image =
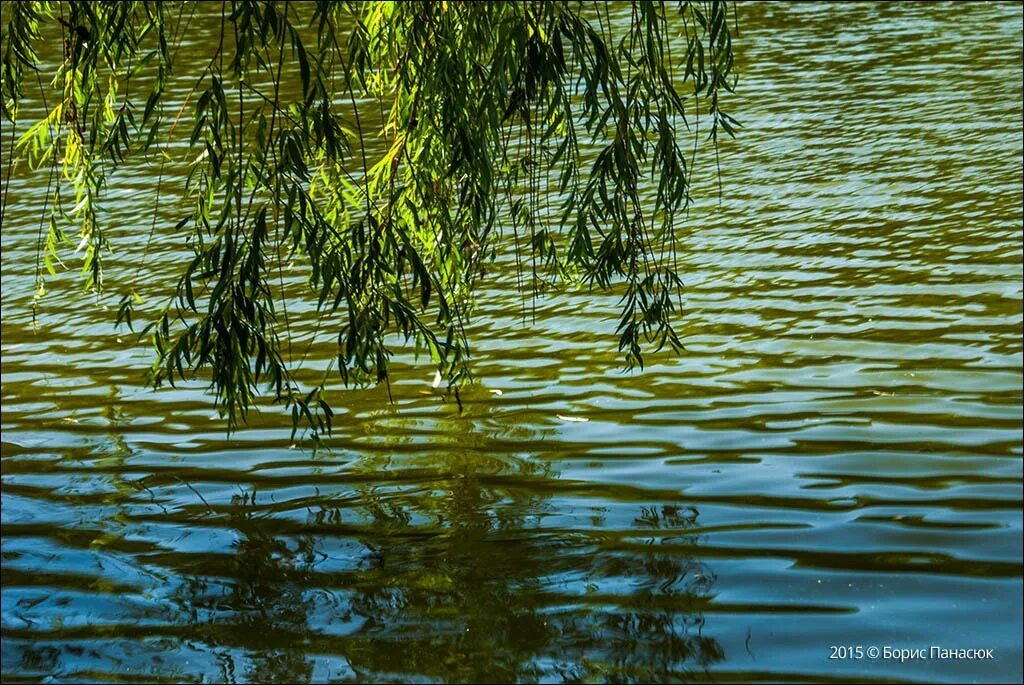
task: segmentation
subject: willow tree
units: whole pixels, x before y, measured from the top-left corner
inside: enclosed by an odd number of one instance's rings
[[[184,260],[174,295],[144,331],[156,349],[152,382],[206,377],[232,431],[262,391],[290,407],[296,427],[307,425],[314,438],[331,427],[324,383],[302,385],[282,351],[288,343],[287,298],[275,279],[282,251],[309,270],[307,294],[337,327],[337,367],[343,384],[386,382],[395,345],[418,345],[455,392],[469,376],[466,324],[472,316],[474,290],[498,248],[513,243],[527,279],[566,279],[622,293],[618,344],[627,368],[642,367],[645,349],[682,348],[676,330],[682,284],[675,261],[678,221],[690,201],[690,171],[698,137],[716,149],[720,131],[731,135],[735,122],[722,109],[720,97],[733,88],[732,14],[725,2],[658,3],[507,2],[299,3],[234,0],[219,3],[129,2],[3,2],[2,116],[11,134],[6,177],[16,159],[56,172],[42,214],[50,229],[40,238],[39,294],[65,243],[79,246],[86,289],[110,289],[123,295],[116,321],[132,326],[133,284],[104,282],[104,264],[113,256],[101,208],[110,172],[164,154],[188,159],[190,169],[178,220],[162,229],[181,237]],[[209,55],[182,60],[180,44],[198,13],[216,34]],[[36,90],[53,92],[45,117],[18,122],[19,106]],[[64,57],[56,66],[40,63],[40,42],[61,35]],[[172,76],[194,84],[186,94],[172,87]],[[152,198],[144,198],[139,209],[152,212]],[[556,198],[557,211],[540,211]]]

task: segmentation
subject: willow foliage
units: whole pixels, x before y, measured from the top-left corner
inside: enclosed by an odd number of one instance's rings
[[[72,241],[84,254],[85,287],[100,291],[110,250],[100,208],[110,171],[159,154],[183,155],[191,164],[183,199],[189,208],[172,228],[192,254],[162,315],[146,329],[156,349],[154,383],[206,376],[233,430],[263,389],[290,407],[296,427],[309,426],[314,438],[331,427],[324,383],[304,388],[282,350],[288,344],[287,303],[275,282],[280,251],[309,268],[309,294],[337,329],[337,368],[345,384],[386,381],[395,335],[424,349],[454,390],[468,377],[466,325],[472,314],[474,287],[503,239],[513,240],[529,283],[572,278],[599,288],[623,287],[618,343],[627,367],[642,366],[644,348],[681,347],[675,328],[682,283],[674,263],[677,219],[687,206],[697,111],[704,117],[699,138],[731,134],[735,123],[721,108],[720,96],[732,88],[731,11],[724,2],[637,2],[612,8],[630,19],[613,21],[607,3],[551,2],[288,2],[234,0],[199,6],[168,2],[3,2],[2,111],[5,126],[15,125],[26,88],[47,82],[61,94],[42,120],[19,123],[18,155],[60,171],[43,212],[50,229],[39,248],[45,270],[54,270],[61,242]],[[197,11],[213,17],[220,33],[213,53],[182,62],[180,41]],[[42,73],[37,54],[44,30],[60,24],[64,58],[54,73]],[[131,325],[135,294],[125,283],[117,321]],[[195,83],[184,97],[168,87],[172,74]],[[682,35],[686,53],[672,55],[670,36]],[[385,141],[376,153],[366,140]]]

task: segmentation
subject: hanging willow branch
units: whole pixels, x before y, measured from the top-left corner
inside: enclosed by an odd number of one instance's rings
[[[574,278],[599,288],[625,287],[617,335],[627,368],[643,365],[644,347],[682,349],[675,325],[682,282],[675,266],[675,221],[687,207],[695,114],[706,117],[699,135],[716,145],[720,130],[731,136],[736,122],[720,108],[734,81],[729,12],[725,2],[639,3],[615,6],[569,2],[297,3],[233,0],[198,5],[158,2],[16,2],[3,4],[2,112],[5,126],[14,126],[29,77],[50,81],[59,96],[44,118],[26,125],[16,148],[33,166],[49,166],[56,176],[41,214],[49,229],[40,243],[39,296],[44,292],[43,271],[55,272],[61,243],[77,232],[86,288],[104,289],[104,262],[110,250],[100,211],[110,170],[184,149],[190,168],[183,199],[191,209],[172,228],[192,255],[177,284],[176,295],[147,330],[157,351],[153,383],[206,376],[233,431],[263,388],[291,409],[295,427],[308,426],[314,438],[330,429],[331,412],[322,383],[308,391],[296,379],[284,288],[274,267],[282,255],[309,268],[309,295],[336,328],[338,369],[344,384],[387,381],[392,333],[425,350],[454,389],[468,377],[467,322],[471,319],[474,288],[505,234],[512,233],[532,289],[551,279]],[[216,48],[193,74],[178,62],[178,44],[196,12],[219,33]],[[55,73],[42,73],[37,51],[42,34],[58,26],[64,41],[63,59]],[[127,283],[117,319],[130,325],[136,294]],[[171,92],[171,74],[195,83],[190,93]],[[669,43],[680,35],[686,51],[672,55]]]

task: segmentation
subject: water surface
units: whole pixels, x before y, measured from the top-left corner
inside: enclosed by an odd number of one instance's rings
[[[13,178],[2,238],[2,674],[5,681],[346,681],[778,680],[1019,681],[1022,676],[1022,12],[1020,4],[800,4],[740,6],[740,88],[731,108],[745,128],[721,150],[723,196],[719,202],[711,164],[698,167],[700,201],[683,224],[687,354],[656,358],[643,374],[621,374],[615,352],[615,299],[571,290],[541,298],[524,319],[521,299],[497,273],[483,293],[474,336],[477,383],[463,394],[464,412],[432,390],[427,367],[400,359],[391,406],[383,389],[336,393],[336,435],[318,455],[290,446],[288,418],[266,408],[230,440],[201,388],[147,390],[148,349],[112,326],[115,302],[76,295],[75,274],[53,278],[34,327],[31,316],[37,214],[46,174]],[[119,260],[138,262],[151,219],[137,203],[155,188],[157,170],[144,167],[120,174],[108,197]],[[992,648],[993,661],[831,659],[833,647],[926,648]],[[154,284],[183,266],[173,236],[158,232],[146,261]],[[300,341],[320,331],[314,311],[296,306],[291,323]],[[202,60],[203,34],[189,36]]]

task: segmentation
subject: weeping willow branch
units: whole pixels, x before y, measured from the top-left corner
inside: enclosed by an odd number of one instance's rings
[[[297,379],[303,359],[294,361],[282,260],[308,268],[306,295],[336,328],[336,369],[344,385],[387,382],[394,335],[426,352],[453,389],[470,379],[468,325],[479,281],[511,230],[519,270],[530,264],[530,277],[516,282],[534,293],[558,281],[575,280],[599,289],[622,288],[619,346],[626,368],[643,367],[645,352],[682,348],[677,330],[682,282],[678,272],[676,224],[691,202],[690,177],[699,136],[717,150],[720,132],[732,136],[737,124],[722,106],[736,82],[727,2],[638,2],[617,6],[571,2],[322,2],[293,5],[276,1],[229,0],[189,7],[161,2],[3,2],[2,117],[13,132],[27,74],[40,74],[60,97],[38,122],[21,123],[14,153],[34,167],[56,165],[52,198],[39,212],[49,232],[40,249],[46,269],[55,273],[60,251],[77,239],[86,290],[106,289],[104,264],[111,250],[101,211],[108,175],[118,167],[167,160],[172,149],[189,169],[182,197],[157,196],[190,208],[157,230],[179,236],[190,256],[170,300],[144,331],[156,349],[153,384],[205,377],[233,431],[262,392],[290,408],[295,429],[307,428],[314,440],[331,430],[326,378],[310,388]],[[179,61],[182,16],[220,32],[211,55]],[[65,44],[57,69],[41,64],[38,44],[59,32]],[[130,326],[137,295],[132,283],[121,283],[122,301],[117,320]],[[171,74],[195,84],[190,93],[174,91]],[[700,135],[695,124],[699,115],[711,119]]]

